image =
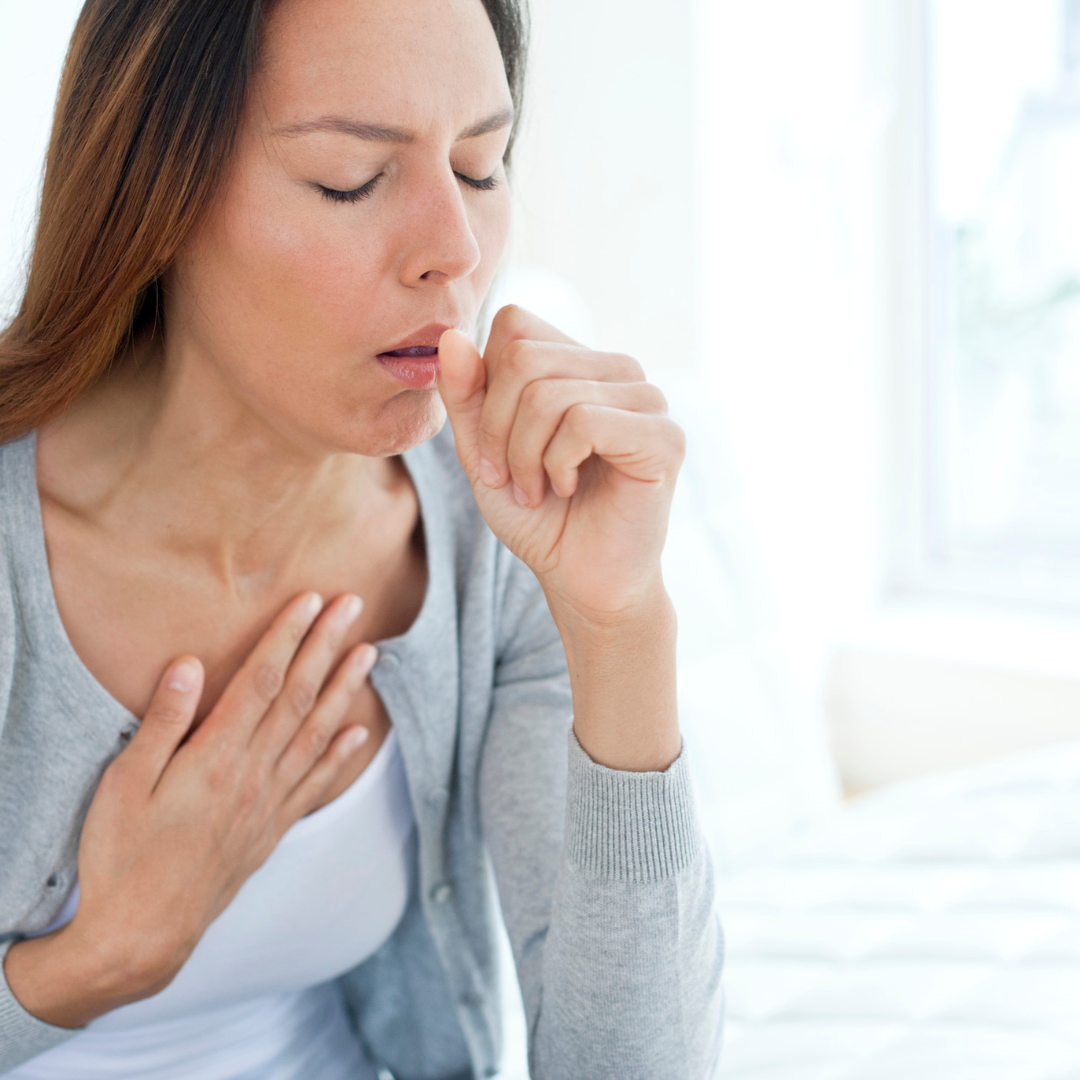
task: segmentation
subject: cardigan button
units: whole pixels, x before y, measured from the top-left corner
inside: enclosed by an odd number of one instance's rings
[[[395,671],[400,665],[400,659],[395,653],[388,651],[380,650],[377,666],[381,666],[388,671]]]
[[[430,790],[427,795],[427,800],[430,805],[435,808],[440,808],[447,802],[449,795],[448,789],[444,786],[439,786]]]
[[[452,886],[447,882],[440,882],[433,887],[430,893],[430,896],[433,902],[440,904],[444,903],[449,900],[452,894]]]
[[[483,1004],[483,997],[474,991],[466,991],[459,996],[459,1003],[466,1008],[477,1008]]]

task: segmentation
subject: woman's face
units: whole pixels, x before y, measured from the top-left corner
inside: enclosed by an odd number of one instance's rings
[[[252,85],[232,167],[211,212],[166,279],[167,358],[181,368],[192,363],[287,438],[305,446],[375,455],[395,454],[432,436],[446,420],[431,361],[409,364],[379,355],[409,347],[433,347],[445,327],[469,328],[490,283],[508,233],[510,205],[502,159],[510,129],[511,99],[496,38],[481,0],[279,0],[265,27],[262,66]]]

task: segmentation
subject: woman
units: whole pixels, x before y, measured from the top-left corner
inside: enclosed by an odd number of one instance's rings
[[[588,351],[521,309],[499,311],[482,356],[468,337],[509,231],[506,161],[520,101],[523,34],[512,0],[87,0],[63,75],[26,298],[0,344],[0,960],[0,1071],[17,1078],[293,1078],[494,1076],[500,1055],[495,933],[501,904],[527,1008],[533,1077],[707,1077],[719,1051],[721,949],[708,858],[694,817],[675,710],[674,619],[658,564],[683,438],[634,360]]]

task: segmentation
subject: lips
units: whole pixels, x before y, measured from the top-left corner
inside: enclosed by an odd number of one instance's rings
[[[446,324],[432,323],[411,334],[395,344],[389,349],[378,353],[379,357],[385,357],[401,359],[419,359],[436,356],[438,343],[441,336],[450,326]]]
[[[440,370],[438,355],[438,340],[448,327],[444,324],[433,323],[426,326],[399,342],[392,348],[379,353],[376,358],[381,368],[396,381],[410,389],[421,390],[431,390],[437,386]]]

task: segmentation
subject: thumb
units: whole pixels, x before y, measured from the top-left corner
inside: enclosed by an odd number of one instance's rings
[[[141,724],[125,753],[138,759],[140,767],[151,788],[157,783],[180,743],[191,727],[203,689],[204,675],[202,664],[196,657],[187,656],[170,665],[160,681]]]
[[[440,363],[438,387],[452,427],[459,459],[471,482],[477,482],[479,467],[479,429],[481,413],[486,394],[486,369],[479,351],[465,334],[455,329],[449,329],[442,334],[438,348]]]

